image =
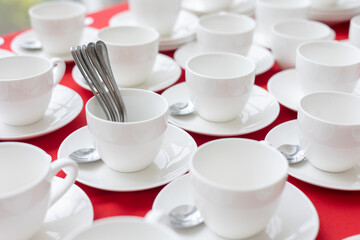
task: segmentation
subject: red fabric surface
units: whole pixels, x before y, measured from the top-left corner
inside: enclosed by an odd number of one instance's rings
[[[330,190],[314,186],[303,182],[289,176],[288,181],[296,186],[306,194],[314,204],[318,212],[320,220],[320,230],[317,239],[324,240],[341,239],[356,234],[360,234],[360,222],[358,218],[360,215],[360,191],[350,192]],[[138,192],[113,192],[105,191],[86,186],[80,183],[75,183],[87,193],[94,207],[95,220],[96,219],[119,215],[127,215],[144,216],[151,208],[154,199],[162,187]],[[85,113],[83,109],[79,116],[66,126],[50,134],[40,137],[24,141],[37,146],[45,150],[55,161],[57,154],[58,148],[63,140],[71,133],[81,127],[86,125]],[[238,137],[260,140],[264,139],[269,130],[281,123],[290,120],[296,119],[296,113],[281,106],[280,115],[271,125],[261,130],[251,134],[243,135]],[[108,26],[108,22],[111,17],[121,11],[127,9],[127,4],[119,4],[99,12],[90,15],[95,20],[92,26],[96,28],[100,28]],[[79,93],[85,102],[92,96],[91,92],[84,89],[77,85],[72,78],[71,73],[74,63],[69,63],[64,77],[60,84],[70,87]],[[266,88],[267,81],[271,76],[279,71],[276,63],[271,70],[263,74],[256,77],[255,83],[260,86]],[[348,35],[349,21],[332,27],[337,32],[336,39],[346,39]],[[203,136],[198,134],[190,133],[196,141],[199,146],[208,141],[216,139],[215,137]],[[4,35],[5,44],[0,47],[9,50],[11,41],[18,33]],[[184,81],[184,70],[180,79],[178,82]],[[174,52],[165,53],[172,57]],[[61,172],[58,176],[65,176]]]

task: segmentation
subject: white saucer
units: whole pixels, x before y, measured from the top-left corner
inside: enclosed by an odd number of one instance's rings
[[[314,167],[307,161],[303,161],[296,164],[290,164],[288,174],[302,181],[318,186],[326,188],[338,190],[355,191],[360,190],[360,165],[358,165],[349,170],[345,172],[337,173],[333,173],[322,171]],[[292,120],[281,124],[270,130],[265,139],[269,143],[276,148],[285,143],[292,144],[299,144],[298,135],[298,126],[296,120]]]
[[[268,80],[267,87],[268,91],[272,94],[279,103],[288,108],[294,111],[297,111],[299,102],[304,95],[304,94],[301,90],[297,80],[296,73],[296,69],[288,69],[280,72],[274,75]],[[360,95],[360,80],[353,92],[356,95]]]
[[[153,188],[167,183],[182,175],[188,171],[188,163],[192,154],[197,148],[196,142],[188,133],[172,125],[169,125],[166,133],[163,147],[153,163],[148,167],[140,171],[132,173],[123,173],[113,170],[107,166],[101,161],[79,164],[79,172],[77,181],[89,186],[100,189],[112,191],[135,191]],[[90,133],[86,126],[77,130],[68,136],[61,144],[58,151],[58,158],[68,157],[75,149],[93,147]]]
[[[276,100],[264,89],[255,85],[252,91],[251,95],[247,104],[239,117],[231,121],[220,123],[207,121],[200,117],[196,112],[192,114],[184,116],[169,116],[169,122],[182,128],[189,131],[201,134],[215,136],[233,136],[251,133],[261,129],[272,123],[278,116],[280,107]],[[166,90],[162,94],[167,100],[170,105],[179,102],[189,102],[189,97],[188,90],[185,82],[174,85]]]
[[[319,227],[319,220],[317,212],[313,204],[306,196],[306,195],[293,185],[287,182],[284,191],[279,207],[274,216],[270,221],[265,230],[254,236],[246,239],[247,240],[262,240],[266,239],[271,240],[282,240],[289,239],[294,240],[315,239],[318,233]],[[173,208],[179,205],[186,204],[195,204],[191,194],[190,178],[188,174],[177,179],[166,186],[159,192],[153,204],[153,209],[168,212]],[[186,240],[224,240],[226,239],[215,234],[208,229],[205,224],[203,224],[193,228],[183,229],[179,229],[171,228],[178,234],[181,239]]]
[[[50,133],[70,123],[73,119],[77,117],[81,111],[83,106],[83,101],[79,94],[73,90],[69,88],[62,85],[58,85],[54,90],[48,109],[47,109],[43,118],[37,122],[33,124],[19,127],[17,126],[11,126],[0,122],[0,140],[23,140],[40,136]]]
[[[69,62],[73,61],[70,50],[69,50],[68,54],[67,54],[63,56],[50,56],[43,51],[42,49],[40,50],[27,50],[20,47],[19,43],[26,41],[37,39],[33,30],[28,30],[18,35],[12,40],[11,44],[11,48],[14,53],[21,55],[29,55],[40,56],[48,58],[54,57],[58,57],[62,59],[67,62]],[[88,44],[86,43],[98,41],[97,40],[97,36],[98,30],[94,28],[90,27],[86,27],[85,26],[83,35],[79,45]]]
[[[353,235],[355,236],[351,236],[344,239],[342,240],[360,240],[360,235]]]
[[[333,24],[348,21],[354,16],[360,14],[360,1],[358,0],[339,0],[337,4],[333,6],[319,7],[312,7],[309,9],[308,16],[310,19],[320,21],[329,24]]]
[[[195,32],[198,20],[197,16],[187,11],[183,10],[179,14],[178,19],[174,26],[174,29],[171,35],[169,36],[160,37],[159,42],[159,50],[172,50],[185,43],[195,40]],[[137,25],[137,24],[131,11],[125,11],[115,15],[110,19],[109,24],[110,26],[131,25]],[[171,45],[175,48],[169,49]]]
[[[92,205],[90,200],[83,190],[74,184],[65,194],[65,195],[56,202],[48,211],[45,218],[45,222],[41,230],[34,236],[29,240],[59,240],[65,237],[69,233],[74,230],[80,227],[88,226],[92,224],[94,215]],[[64,178],[55,177],[52,183],[54,187],[59,186],[65,182]]]
[[[267,71],[273,67],[274,63],[274,58],[271,52],[268,50],[260,46],[256,45],[253,44],[251,47],[247,56],[248,57],[253,60],[256,65],[256,75],[258,75]],[[192,42],[180,47],[180,48],[175,51],[174,56],[175,61],[176,61],[184,70],[186,66],[186,62],[192,57],[202,53],[197,42]]]
[[[233,0],[233,1],[230,6],[229,9],[224,9],[225,11],[252,16],[254,15],[255,7],[255,1],[251,0]],[[195,0],[183,0],[182,3],[182,8],[195,14],[199,16],[209,14],[213,12],[212,9],[209,9],[208,5],[204,4],[200,2],[196,2]]]
[[[4,44],[5,40],[1,37],[0,38],[0,46]]]
[[[133,87],[136,88],[154,91],[159,91],[164,89],[170,86],[176,82],[180,78],[181,74],[181,70],[177,63],[171,58],[167,56],[162,54],[158,54],[155,63],[153,71],[147,80],[143,84]],[[77,66],[75,65],[72,71],[72,76],[75,82],[80,86],[90,91],[90,87],[89,86],[83,77]]]
[[[10,51],[4,49],[0,49],[0,58],[10,56],[14,56],[15,54]]]

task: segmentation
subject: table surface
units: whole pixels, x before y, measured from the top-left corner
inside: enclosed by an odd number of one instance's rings
[[[342,239],[352,235],[360,234],[360,191],[341,191],[331,190],[315,186],[301,181],[289,176],[288,181],[293,184],[305,193],[315,206],[319,215],[320,221],[320,228],[319,233],[316,239],[321,240]],[[156,196],[163,187],[158,187],[153,189],[135,192],[113,192],[96,189],[77,182],[76,184],[84,190],[89,197],[94,207],[94,220],[107,217],[125,215],[144,216],[151,208],[154,200]],[[50,134],[43,136],[23,141],[35,145],[45,150],[55,161],[59,146],[66,137],[77,129],[86,125],[86,120],[84,107],[79,116],[66,126]],[[257,132],[237,137],[259,140],[263,140],[268,132],[274,127],[286,121],[296,119],[297,113],[281,106],[279,117],[269,126]],[[122,3],[89,15],[94,18],[94,22],[91,26],[99,29],[108,26],[109,19],[116,14],[129,8],[126,3]],[[71,73],[74,63],[68,63],[65,76],[60,83],[71,88],[80,94],[85,104],[93,94],[76,84],[72,78]],[[280,71],[276,64],[269,71],[263,74],[256,76],[255,84],[266,89],[266,84],[270,77]],[[345,22],[331,27],[336,31],[336,40],[347,39],[348,35],[349,22]],[[199,146],[211,140],[217,139],[217,137],[206,136],[189,132]],[[4,35],[5,43],[0,48],[6,49],[10,50],[10,44],[12,39],[21,32]],[[184,81],[184,70],[182,70],[182,74],[177,83]],[[168,56],[173,57],[173,52],[166,52]],[[63,177],[65,173],[61,172],[57,175]]]

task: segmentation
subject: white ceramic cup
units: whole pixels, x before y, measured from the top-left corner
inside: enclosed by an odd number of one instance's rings
[[[307,16],[307,12],[310,6],[310,0],[257,0],[256,3],[255,13],[256,25],[256,33],[264,39],[271,39],[271,26],[275,23],[282,20],[289,19],[305,19]]]
[[[111,67],[117,84],[121,87],[132,87],[144,83],[152,72],[155,61],[159,48],[159,35],[157,31],[151,28],[139,26],[118,26],[116,27],[108,27],[99,31],[98,36],[100,40],[104,41],[107,46]]]
[[[307,94],[319,91],[338,91],[351,93],[354,89],[360,76],[360,49],[357,48],[348,44],[334,41],[310,41],[302,44],[297,48],[296,59],[296,68],[297,78],[301,89],[304,94]]]
[[[199,209],[207,227],[219,235],[226,238],[233,239],[246,238],[256,234],[266,227],[276,210],[287,178],[288,163],[284,156],[274,148],[265,143],[247,139],[235,138],[228,138],[211,141],[200,146],[193,156],[190,162],[190,178],[194,200],[196,205]]]
[[[196,32],[196,37],[201,51],[206,52],[217,51],[235,53],[243,55],[247,55],[248,52],[252,43],[255,26],[255,21],[251,18],[247,16],[231,13],[216,13],[218,14],[206,15],[200,18],[198,24]]]
[[[70,54],[70,48],[79,44],[83,33],[86,8],[83,4],[77,2],[61,1],[57,1],[53,2],[46,2],[37,4],[29,9],[30,22],[36,36],[40,41],[45,52],[52,56],[62,56]]]
[[[0,145],[0,153],[1,157],[0,162],[0,233],[1,239],[11,240],[28,239],[36,233],[41,228],[47,209],[59,199],[73,184],[77,175],[78,169],[76,163],[68,159],[61,159],[51,162],[51,157],[46,152],[39,148],[29,144],[17,142],[2,142]],[[51,189],[51,180],[61,169],[66,167],[68,169],[64,184],[55,189]]]
[[[312,165],[322,170],[332,172],[339,172],[348,170],[360,162],[360,97],[351,94],[338,92],[319,92],[307,95],[301,99],[299,106],[297,121],[298,121],[300,146],[305,150],[307,158]]]
[[[188,60],[185,71],[186,77],[186,83],[188,87],[191,101],[194,103],[197,113],[206,120],[216,122],[223,122],[232,120],[238,117],[245,106],[250,96],[251,91],[253,87],[255,78],[255,64],[249,59],[243,56],[237,54],[223,53],[204,53],[196,56]]]
[[[296,59],[296,50],[298,46],[302,43],[313,40],[333,40],[335,36],[335,32],[331,28],[325,24],[315,21],[308,20],[302,19],[290,19],[288,20],[283,20],[272,25],[271,28],[271,49],[278,66],[282,69],[294,68]]]
[[[41,119],[49,105],[54,87],[57,85],[64,75],[66,66],[64,62],[60,59],[55,58],[50,60],[44,58],[33,56],[8,56],[0,59],[0,117],[0,121],[8,125],[21,126],[31,124]]]
[[[338,2],[338,0],[311,0],[311,3],[312,7],[321,8],[327,7],[331,7],[337,4]]]
[[[137,23],[141,25],[155,28],[161,36],[166,36],[171,34],[176,21],[179,15],[181,8],[181,0],[154,0],[150,1],[146,0],[129,0],[129,7]]]
[[[120,91],[125,104],[128,118],[126,122],[113,122],[106,119],[103,111],[94,96],[86,103],[86,117],[89,130],[91,134],[94,145],[102,159],[110,168],[122,172],[132,172],[142,170],[151,164],[158,154],[162,146],[167,127],[168,113],[168,104],[165,98],[160,95],[150,91],[137,89],[122,89]]]
[[[356,15],[358,16],[353,17],[350,22],[349,33],[349,42],[353,45],[359,48],[360,48],[360,15]]]
[[[159,223],[151,222],[147,221],[142,218],[138,217],[122,216],[121,217],[117,216],[118,217],[111,217],[98,220],[94,222],[91,226],[87,226],[83,228],[78,229],[66,236],[64,240],[95,240],[104,239],[104,237],[108,240],[118,240],[120,235],[121,239],[142,240],[146,239],[167,240],[179,240],[179,237],[169,228]]]

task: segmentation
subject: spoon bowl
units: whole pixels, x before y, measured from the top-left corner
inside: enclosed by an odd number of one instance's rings
[[[304,150],[298,145],[290,144],[284,144],[280,146],[276,149],[278,150],[285,156],[288,161],[289,164],[297,163],[302,161],[306,158]]]
[[[187,228],[196,226],[202,223],[203,223],[203,219],[198,208],[194,205],[179,205],[171,210],[168,216],[169,217],[169,221],[171,225],[177,228]]]
[[[93,162],[97,161],[101,159],[96,149],[92,148],[84,148],[76,150],[69,155],[69,158],[74,161],[78,163],[86,163]]]
[[[170,104],[169,111],[170,115],[176,116],[187,115],[188,115],[194,112],[195,111],[195,107],[193,103],[191,102],[177,102],[179,103],[175,103],[171,105]]]

